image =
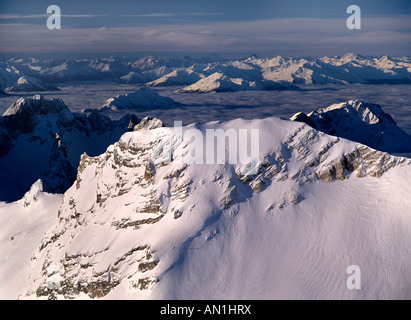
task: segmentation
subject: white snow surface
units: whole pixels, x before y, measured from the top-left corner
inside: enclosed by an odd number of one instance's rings
[[[172,143],[172,162],[159,156],[169,144],[172,127],[126,133],[101,156],[94,158],[83,156],[75,184],[64,194],[57,218],[33,253],[28,265],[30,279],[19,293],[18,298],[40,298],[171,299],[405,299],[411,296],[411,256],[409,250],[411,243],[410,159],[394,157],[353,142],[324,134],[304,124],[275,118],[261,120],[238,120],[187,126],[184,130],[196,128],[205,134],[207,129],[260,129],[260,158],[258,175],[243,176],[248,164],[183,164],[178,150],[189,152],[190,141]],[[359,265],[362,273],[362,290],[347,290],[347,268],[351,265]],[[10,206],[3,206],[0,215],[9,210]],[[7,298],[17,298],[16,291]],[[10,238],[8,233],[0,239]]]

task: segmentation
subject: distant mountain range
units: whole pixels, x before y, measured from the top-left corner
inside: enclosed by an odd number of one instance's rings
[[[201,86],[205,78],[219,74],[226,79],[237,79],[233,82],[242,82],[241,86],[229,85],[223,81],[221,87],[228,87],[240,90],[270,89],[275,91],[279,87],[275,85],[269,86],[260,85],[262,81],[267,82],[287,82],[295,84],[340,84],[357,83],[380,84],[411,84],[411,57],[391,57],[387,56],[375,57],[349,53],[341,57],[305,58],[291,58],[278,56],[273,58],[260,58],[254,55],[244,59],[232,60],[223,59],[216,56],[212,56],[200,59],[194,59],[187,57],[183,59],[172,59],[161,57],[148,56],[135,60],[128,58],[70,59],[65,61],[51,59],[47,60],[31,59],[0,59],[0,90],[9,91],[28,91],[33,92],[45,87],[69,81],[108,80],[117,81],[121,83],[136,83],[149,86]],[[200,92],[187,88],[182,92]],[[250,84],[254,81],[258,81],[256,85]],[[22,85],[28,82],[32,85]],[[44,84],[39,86],[38,81]]]

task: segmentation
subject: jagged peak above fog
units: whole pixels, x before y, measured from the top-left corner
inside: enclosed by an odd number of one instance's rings
[[[49,99],[45,98],[41,95],[37,94],[30,98],[20,98],[17,102],[13,104],[7,109],[3,115],[4,116],[16,115],[23,112],[28,112],[36,114],[40,114],[57,113],[61,112],[63,110],[69,110],[65,104],[61,99],[57,98]]]
[[[397,125],[393,118],[388,114],[383,111],[380,105],[371,103],[367,103],[359,100],[352,100],[342,103],[334,104],[328,107],[318,109],[307,114],[301,112],[294,115],[290,120],[303,122],[317,129],[326,133],[362,143],[375,149],[393,153],[404,153],[411,152],[411,137],[401,129]]]

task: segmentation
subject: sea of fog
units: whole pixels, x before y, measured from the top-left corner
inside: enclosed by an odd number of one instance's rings
[[[149,116],[160,118],[167,125],[173,125],[173,121],[180,120],[185,125],[196,122],[222,121],[238,118],[264,118],[272,116],[289,117],[299,111],[308,112],[337,103],[353,99],[358,99],[367,102],[380,104],[385,112],[389,113],[403,130],[411,134],[411,85],[369,85],[355,84],[353,85],[300,85],[301,91],[254,91],[200,94],[196,93],[179,93],[175,91],[182,87],[170,87],[156,88],[161,95],[170,97],[184,105],[180,108],[156,110],[141,110],[131,112],[140,117]],[[133,92],[139,86],[132,84],[122,84],[106,82],[78,82],[58,86],[62,91],[41,93],[48,98],[61,98],[72,111],[79,112],[83,109],[89,108],[94,109],[103,105],[106,100],[117,95]],[[13,103],[23,96],[30,96],[34,94],[14,94],[0,98],[0,111],[1,115]],[[118,118],[130,111],[109,112],[111,118]]]

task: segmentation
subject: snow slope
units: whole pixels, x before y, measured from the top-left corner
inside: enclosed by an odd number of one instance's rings
[[[182,160],[193,151],[190,136],[181,140],[172,136],[172,127],[126,133],[101,156],[93,158],[84,155],[81,160],[76,182],[64,195],[56,223],[50,228],[30,260],[30,282],[19,298],[199,299],[404,299],[410,297],[411,269],[411,256],[408,249],[411,244],[411,199],[411,160],[392,156],[351,141],[327,135],[305,124],[276,118],[262,120],[219,122],[183,127],[185,134],[196,129],[204,134],[211,129],[234,130],[239,137],[240,130],[259,129],[259,160],[256,168],[253,161],[235,164],[188,164]],[[347,268],[357,264],[362,270],[362,290],[347,290]],[[246,175],[253,168],[259,169],[252,175]],[[171,158],[164,152],[171,147]],[[248,140],[238,143],[250,147]]]
[[[346,102],[337,104],[311,112],[307,115],[303,113],[298,113],[291,118],[292,120],[304,122],[317,129],[326,133],[362,143],[376,149],[391,153],[411,153],[411,137],[399,128],[391,116],[383,111],[379,105],[371,104],[356,100]]]
[[[27,192],[21,200],[10,204],[0,202],[0,293],[0,299],[16,299],[20,293],[27,285],[30,281],[29,274],[29,263],[33,253],[37,250],[38,244],[44,236],[47,229],[55,223],[57,218],[57,211],[61,203],[62,195],[43,193],[41,180],[33,184],[29,192]]]

